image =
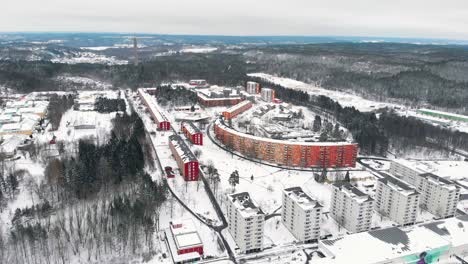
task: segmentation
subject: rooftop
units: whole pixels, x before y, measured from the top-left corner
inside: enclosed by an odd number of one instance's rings
[[[377,180],[381,182],[386,185],[401,193],[405,195],[415,195],[419,194],[416,190],[416,189],[404,182],[396,178],[389,174],[384,173],[380,172],[384,177]]]
[[[232,106],[226,110],[224,111],[227,112],[231,113],[241,108],[250,104],[252,104],[252,102],[248,100],[245,100],[241,102],[233,106]]]
[[[170,137],[169,135],[169,140],[172,144],[184,162],[195,161],[197,161],[197,159],[190,149],[179,135],[171,135]]]
[[[367,194],[363,192],[356,187],[348,183],[335,183],[334,186],[339,189],[349,197],[353,198],[354,199],[359,202],[372,201],[373,199]]]
[[[191,219],[186,219],[179,222],[173,222],[170,227],[177,249],[191,248],[192,247],[203,245],[203,244],[195,226],[195,225]]]
[[[306,210],[310,210],[310,209],[322,207],[319,202],[313,199],[307,194],[305,193],[301,187],[293,187],[285,189],[284,188],[284,192],[295,202],[303,209]]]
[[[255,215],[261,214],[265,214],[263,212],[250,197],[249,193],[245,192],[240,192],[242,193],[237,193],[228,195],[229,198],[232,202],[238,209],[245,219],[246,218]]]
[[[183,126],[188,130],[191,135],[198,133],[201,133],[200,129],[196,126],[192,123],[194,122],[186,121],[188,122],[183,122]]]

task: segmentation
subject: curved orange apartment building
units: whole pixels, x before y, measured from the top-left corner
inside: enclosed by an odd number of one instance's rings
[[[241,153],[247,157],[263,160],[272,163],[285,166],[291,166],[309,168],[309,167],[330,168],[355,167],[358,149],[358,145],[354,143],[340,142],[296,142],[279,140],[254,136],[239,132],[225,125],[223,120],[220,118],[214,123],[214,131],[217,139],[227,147]]]

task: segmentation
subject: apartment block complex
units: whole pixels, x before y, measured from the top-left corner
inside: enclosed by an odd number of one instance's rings
[[[246,92],[250,94],[256,94],[260,93],[260,84],[258,83],[249,81],[248,83],[247,81],[246,88]]]
[[[330,216],[341,226],[342,226],[349,231],[354,233],[368,231],[371,227],[371,223],[374,207],[374,200],[368,195],[362,192],[362,191],[348,183],[343,184],[339,183],[333,185],[333,189],[331,201]]]
[[[393,221],[402,226],[415,224],[416,220],[420,196],[416,189],[404,182],[390,175],[385,174],[383,178],[378,179],[375,197],[374,196],[375,202],[374,209],[381,215],[389,218]]]
[[[320,227],[322,211],[322,206],[303,191],[301,187],[294,187],[283,190],[282,206],[282,222],[285,226],[294,236],[298,241],[308,243],[317,241],[320,236]]]
[[[251,108],[252,108],[253,105],[251,101],[246,100],[244,101],[243,101],[238,104],[231,107],[225,111],[222,112],[223,117],[227,120],[230,119],[235,118],[235,117]]]
[[[406,160],[401,160],[396,159],[398,160],[393,160],[390,165],[390,171],[389,169],[390,174],[395,176],[400,179],[401,179],[414,186],[418,186],[418,181],[419,175],[427,172],[423,167],[418,165],[418,164],[411,163]]]
[[[280,165],[303,167],[321,167],[325,168],[346,167],[355,167],[358,149],[358,145],[354,143],[342,142],[296,142],[266,138],[251,135],[240,132],[225,125],[222,119],[218,119],[214,125],[214,130],[216,138],[228,147],[249,157],[255,158]]]
[[[251,198],[248,192],[246,192],[231,194],[227,195],[227,201],[226,206],[228,225],[229,231],[242,253],[260,252],[263,248],[263,239],[265,219],[265,215],[263,212]]]
[[[178,165],[181,175],[184,176],[185,181],[197,181],[199,177],[199,163],[197,159],[190,149],[179,135],[170,135],[169,138],[169,146],[172,153]]]

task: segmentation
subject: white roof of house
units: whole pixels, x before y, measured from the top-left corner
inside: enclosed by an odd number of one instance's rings
[[[1,152],[6,153],[10,153],[15,151],[19,145],[23,142],[24,138],[24,137],[19,136],[15,135],[11,137],[10,137],[3,142],[0,146]]]
[[[252,102],[248,100],[245,100],[241,102],[233,106],[232,106],[225,111],[226,112],[227,112],[231,113],[243,107],[248,105],[252,105]]]
[[[186,219],[179,222],[173,222],[170,227],[177,249],[181,249],[195,247],[203,245],[203,244],[199,235],[196,227],[194,223],[191,219]]]
[[[197,133],[201,133],[200,129],[197,127],[191,122],[183,122],[183,126],[188,130],[191,135],[193,135]]]
[[[169,135],[169,140],[178,154],[184,162],[197,161],[197,159],[190,149],[179,135],[171,135],[170,137]]]

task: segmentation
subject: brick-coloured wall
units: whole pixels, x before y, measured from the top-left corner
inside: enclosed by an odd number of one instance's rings
[[[358,145],[353,143],[347,143],[332,145],[324,143],[323,145],[302,145],[286,141],[282,142],[274,142],[266,138],[257,138],[243,137],[241,133],[237,134],[232,133],[226,130],[221,126],[215,124],[214,127],[216,138],[229,148],[241,153],[248,157],[257,158],[274,164],[301,167],[324,167],[328,168],[347,167],[355,167],[358,148]]]

